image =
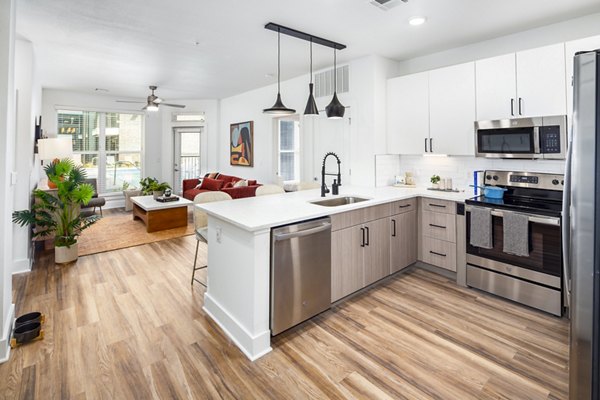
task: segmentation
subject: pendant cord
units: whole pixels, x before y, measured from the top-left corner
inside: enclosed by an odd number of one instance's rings
[[[310,82],[312,85],[313,81],[313,72],[312,68],[313,66],[312,49],[312,39],[311,37],[310,44]]]
[[[337,89],[337,74],[336,57],[336,50],[334,47],[334,93],[336,93]]]
[[[280,29],[278,29],[278,95],[280,92]]]

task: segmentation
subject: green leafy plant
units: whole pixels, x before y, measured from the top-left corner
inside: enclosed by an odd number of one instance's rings
[[[154,184],[158,184],[158,180],[155,178],[147,177],[139,181],[140,185],[140,188],[142,192],[143,195],[147,195],[152,194],[153,190],[152,187]]]
[[[435,184],[439,183],[439,182],[441,179],[442,178],[438,175],[432,175],[430,179],[431,183],[435,185]]]
[[[163,192],[167,189],[169,189],[171,188],[169,184],[165,182],[157,183],[159,182],[155,182],[150,185],[150,188],[152,192],[156,191]]]
[[[33,237],[55,236],[55,246],[60,247],[65,246],[69,247],[77,242],[77,238],[83,230],[89,227],[100,218],[96,215],[82,217],[80,213],[80,206],[88,204],[94,193],[94,189],[90,184],[84,183],[86,173],[82,166],[76,166],[71,159],[65,159],[58,161],[54,161],[44,168],[49,180],[57,186],[56,193],[52,193],[37,189],[32,192],[37,201],[36,201],[30,210],[15,211],[12,216],[13,222],[21,226],[31,225],[35,227]]]

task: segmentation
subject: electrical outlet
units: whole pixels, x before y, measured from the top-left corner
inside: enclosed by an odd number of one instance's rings
[[[222,241],[222,231],[221,227],[217,227],[216,230],[216,239],[217,243],[221,243]]]

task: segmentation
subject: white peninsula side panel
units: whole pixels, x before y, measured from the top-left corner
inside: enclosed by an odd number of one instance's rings
[[[209,244],[207,278],[207,290],[205,294],[204,309],[227,334],[250,360],[255,360],[271,351],[269,322],[270,308],[269,304],[270,284],[270,228],[250,232],[217,217],[209,215],[208,222]]]

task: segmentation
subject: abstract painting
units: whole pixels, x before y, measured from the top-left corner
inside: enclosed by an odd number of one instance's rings
[[[253,121],[248,121],[246,122],[236,123],[230,125],[230,165],[241,166],[246,166],[253,167]]]

